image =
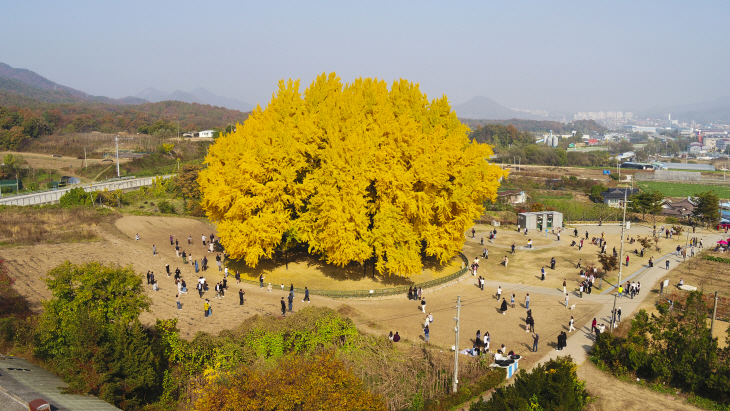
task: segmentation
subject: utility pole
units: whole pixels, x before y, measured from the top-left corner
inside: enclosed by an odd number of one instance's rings
[[[626,191],[624,191],[625,196],[623,206],[623,222],[621,228],[620,248],[619,259],[619,271],[618,278],[617,287],[620,287],[622,282],[622,273],[623,263],[622,259],[623,255],[624,237],[624,232],[626,224],[626,207],[627,203],[626,196]],[[613,316],[615,312],[616,306],[616,294],[615,296],[613,310],[612,314],[611,331],[613,333],[613,326],[614,322]]]
[[[715,292],[714,303],[713,314],[712,319],[710,333],[711,338],[712,338],[716,316],[717,305],[718,299],[718,291]]]
[[[458,366],[459,344],[459,332],[460,310],[461,305],[460,302],[460,296],[457,296],[457,316],[453,319],[456,321],[455,332],[455,337],[454,362],[455,360],[454,367],[453,386],[452,390],[455,394],[457,392],[458,378]]]
[[[116,148],[117,172],[117,177],[120,178],[119,156],[118,148],[119,142],[119,138],[118,134],[115,138]]]
[[[117,134],[115,138],[116,148],[117,170],[117,177],[120,178],[120,173],[119,160],[120,162],[119,155],[119,151],[118,149],[120,137]],[[125,140],[129,140],[133,138],[124,138]]]

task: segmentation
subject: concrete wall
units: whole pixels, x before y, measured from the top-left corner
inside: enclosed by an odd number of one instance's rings
[[[701,173],[699,172],[680,171],[670,170],[655,170],[653,173],[649,172],[636,172],[635,179],[639,181],[695,181],[697,182],[701,180]]]
[[[61,196],[70,190],[77,187],[82,187],[87,192],[109,190],[109,191],[120,190],[130,190],[152,185],[156,177],[144,177],[138,178],[98,183],[90,185],[86,184],[78,185],[74,187],[68,187],[56,190],[9,197],[4,197],[0,198],[0,205],[12,205],[21,206],[50,204],[59,202]],[[160,176],[165,179],[172,177],[171,175]]]

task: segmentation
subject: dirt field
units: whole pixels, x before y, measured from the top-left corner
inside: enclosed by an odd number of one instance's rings
[[[84,167],[84,160],[65,156],[60,158],[47,154],[5,151],[0,151],[0,156],[3,157],[7,154],[19,155],[23,157],[27,163],[23,168],[29,166],[35,169],[50,169],[57,170],[63,175],[74,176],[80,178],[82,182],[89,182],[89,178],[84,178],[79,176],[76,171]],[[116,160],[112,162],[108,161],[102,162],[102,159],[87,159],[87,165],[102,163],[112,166],[116,166]],[[120,163],[126,163],[132,159],[121,158]]]
[[[632,410],[653,411],[676,410],[699,410],[701,409],[687,403],[681,396],[660,393],[644,387],[622,381],[596,368],[589,360],[582,365],[578,367],[578,377],[586,382],[586,388],[591,397],[597,397],[595,401],[587,407],[585,411],[623,411]]]
[[[574,176],[581,178],[610,181],[609,175],[603,175],[603,169],[593,169],[574,167],[541,166],[531,165],[521,165],[518,172],[518,166],[514,166],[509,170],[512,172],[516,172],[515,175],[519,175],[519,171],[534,172],[539,172],[549,174],[558,174],[562,176]],[[611,173],[616,172],[615,167],[605,169],[611,169]]]
[[[462,252],[471,260],[482,254],[484,248],[489,249],[489,259],[480,261],[479,275],[485,275],[488,280],[501,279],[512,283],[545,287],[562,290],[563,279],[567,280],[569,290],[574,289],[580,280],[580,270],[577,266],[580,259],[583,267],[589,262],[597,263],[598,246],[589,244],[590,240],[584,242],[584,246],[580,251],[576,245],[571,247],[571,243],[585,237],[586,230],[589,234],[589,239],[598,238],[603,234],[607,243],[607,252],[612,252],[613,247],[620,251],[620,227],[614,224],[600,226],[576,226],[579,235],[578,239],[573,237],[574,227],[570,225],[561,236],[561,241],[557,242],[557,236],[551,232],[545,238],[545,233],[529,232],[527,236],[516,232],[516,227],[504,226],[499,228],[496,240],[491,244],[487,239],[487,233],[495,227],[484,225],[475,225],[476,235],[472,240],[469,232]],[[624,276],[637,270],[647,263],[651,256],[658,257],[667,253],[678,245],[684,246],[687,236],[676,236],[672,239],[661,239],[659,245],[663,252],[647,251],[642,259],[632,251],[641,249],[640,243],[630,244],[624,241],[624,255],[629,254],[629,266],[623,265]],[[633,225],[626,233],[626,237],[651,236],[653,230],[648,226]],[[618,270],[613,270],[604,281],[613,284],[617,281]],[[544,265],[547,273],[545,282],[540,280],[540,271]],[[500,263],[505,255],[509,258],[508,270]],[[550,270],[550,260],[553,256],[556,260],[556,270]],[[527,238],[533,240],[533,250],[526,249]],[[510,247],[515,242],[517,249],[516,254],[512,256]],[[697,235],[708,232],[698,229]],[[481,237],[485,238],[483,246],[481,243]]]
[[[276,287],[271,293],[251,285],[236,286],[234,278],[229,277],[228,291],[224,299],[216,299],[212,290],[200,298],[193,288],[197,277],[190,265],[182,265],[168,241],[171,233],[181,239],[181,245],[196,259],[206,254],[200,239],[202,234],[210,235],[213,229],[207,222],[190,218],[124,216],[111,227],[99,227],[99,241],[89,243],[53,244],[0,249],[0,253],[7,261],[12,276],[17,278],[16,288],[31,301],[34,309],[40,309],[40,300],[51,297],[41,279],[46,271],[67,259],[77,263],[94,260],[122,265],[131,264],[142,277],[147,270],[155,271],[161,290],[157,292],[146,286],[146,292],[152,299],[152,312],[143,314],[142,321],[152,325],[156,318],[177,318],[183,335],[192,338],[197,331],[215,332],[234,327],[246,318],[255,314],[279,316],[280,299],[288,294]],[[470,347],[476,331],[491,331],[493,349],[503,344],[509,349],[524,354],[527,362],[538,360],[544,353],[530,353],[531,335],[525,332],[523,300],[528,287],[504,288],[504,295],[517,293],[515,309],[509,308],[506,315],[502,315],[492,287],[478,290],[474,277],[468,276],[462,282],[434,291],[426,291],[426,313],[430,312],[436,317],[431,327],[431,344],[435,349],[448,350],[454,341],[453,320],[457,296],[461,296],[462,306],[461,348]],[[416,301],[409,301],[404,295],[382,300],[335,300],[312,296],[312,304],[338,309],[352,318],[361,330],[386,334],[390,331],[399,331],[407,343],[422,343],[422,325],[425,317]],[[533,294],[531,306],[541,338],[549,347],[559,331],[565,329],[571,314],[579,324],[591,318],[601,304],[597,302],[583,301],[572,311],[566,310],[560,292],[548,290],[547,294]],[[171,268],[180,267],[191,291],[182,297],[183,310],[176,310],[174,301],[176,293],[173,278],[165,276],[165,264],[170,264]],[[205,275],[210,285],[222,280],[222,273],[210,269]],[[211,300],[213,316],[205,319],[202,308],[205,297]],[[246,303],[240,307],[237,294],[239,287],[245,291]],[[302,295],[295,295],[294,311],[302,307]],[[193,236],[192,246],[187,245],[187,235]],[[156,245],[158,253],[152,256],[152,244]],[[136,233],[141,234],[140,242],[133,240]],[[296,287],[308,285],[295,280]]]

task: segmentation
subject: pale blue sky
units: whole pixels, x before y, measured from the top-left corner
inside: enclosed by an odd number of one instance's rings
[[[238,1],[4,1],[0,7],[0,61],[15,67],[30,69],[56,82],[94,94],[121,98],[151,86],[167,92],[205,87],[215,93],[253,103],[267,103],[279,79],[298,78],[307,86],[318,73],[336,71],[345,82],[361,76],[392,80],[402,78],[417,82],[431,98],[446,94],[454,105],[478,95],[485,95],[509,107],[554,110],[637,110],[657,106],[696,102],[730,95],[730,34],[727,21],[730,11],[729,1],[443,1],[369,1],[365,2],[339,1],[242,2]]]

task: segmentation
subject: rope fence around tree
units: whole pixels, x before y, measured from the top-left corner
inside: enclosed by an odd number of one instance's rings
[[[458,253],[464,264],[464,268],[454,273],[444,277],[421,283],[411,285],[388,288],[368,290],[353,290],[349,291],[335,290],[325,290],[309,289],[310,295],[316,295],[334,298],[367,298],[391,296],[401,294],[406,294],[410,287],[419,287],[423,289],[433,288],[453,281],[461,277],[469,272],[469,260],[462,253]],[[259,281],[241,279],[241,282],[253,285],[260,285]],[[304,288],[294,287],[294,293],[305,293]]]

